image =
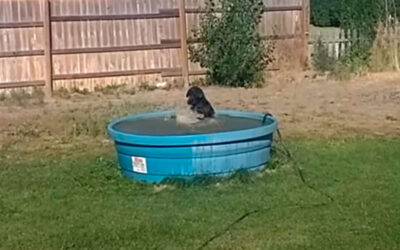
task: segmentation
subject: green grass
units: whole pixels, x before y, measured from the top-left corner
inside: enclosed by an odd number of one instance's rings
[[[17,144],[0,152],[0,248],[5,249],[170,249],[195,249],[217,235],[205,248],[212,249],[400,249],[400,139],[344,139],[330,140],[308,139],[294,139],[289,142],[297,161],[309,183],[332,196],[334,202],[305,186],[291,164],[279,165],[275,171],[268,171],[263,174],[246,178],[235,178],[215,184],[179,187],[171,185],[164,189],[155,186],[135,183],[122,177],[118,170],[112,145],[93,139],[89,139],[52,147],[36,148],[28,144]],[[228,226],[247,213],[257,210],[232,226]]]

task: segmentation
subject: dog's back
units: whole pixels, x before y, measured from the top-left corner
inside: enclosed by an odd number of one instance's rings
[[[205,97],[204,99],[202,99],[196,107],[196,112],[197,112],[204,115],[204,118],[213,118],[215,116],[215,112],[213,108],[209,102]]]

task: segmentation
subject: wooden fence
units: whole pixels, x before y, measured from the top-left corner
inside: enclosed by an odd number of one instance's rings
[[[192,42],[190,38],[191,30],[199,24],[205,0],[0,0],[0,88],[9,88],[39,86],[45,86],[46,92],[49,96],[54,88],[75,86],[91,89],[97,86],[115,83],[135,83],[146,80],[149,75],[154,82],[171,78],[184,79],[187,85],[190,77],[201,75],[205,72],[200,66],[189,62],[187,58],[187,43]],[[308,60],[308,47],[309,0],[265,0],[263,19],[260,26],[260,31],[265,38],[276,40],[276,62],[272,67],[282,67],[295,61],[302,65]]]

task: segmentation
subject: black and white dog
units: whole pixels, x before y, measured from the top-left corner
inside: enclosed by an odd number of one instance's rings
[[[190,107],[192,111],[199,115],[196,119],[203,120],[206,118],[213,118],[215,117],[215,113],[214,109],[210,103],[206,98],[204,93],[202,89],[196,86],[193,86],[188,90],[186,95],[187,99],[187,104],[191,106]]]

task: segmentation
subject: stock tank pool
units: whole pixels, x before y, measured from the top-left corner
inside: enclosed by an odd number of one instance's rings
[[[221,176],[231,174],[239,170],[257,170],[265,167],[269,160],[273,135],[277,128],[277,120],[273,117],[260,113],[226,110],[217,110],[215,119],[201,121],[194,124],[185,124],[178,122],[174,111],[167,111],[148,113],[126,117],[111,122],[108,127],[108,133],[114,141],[121,170],[125,175],[132,179],[146,182],[159,183],[166,179],[183,178],[190,178],[207,175]]]

